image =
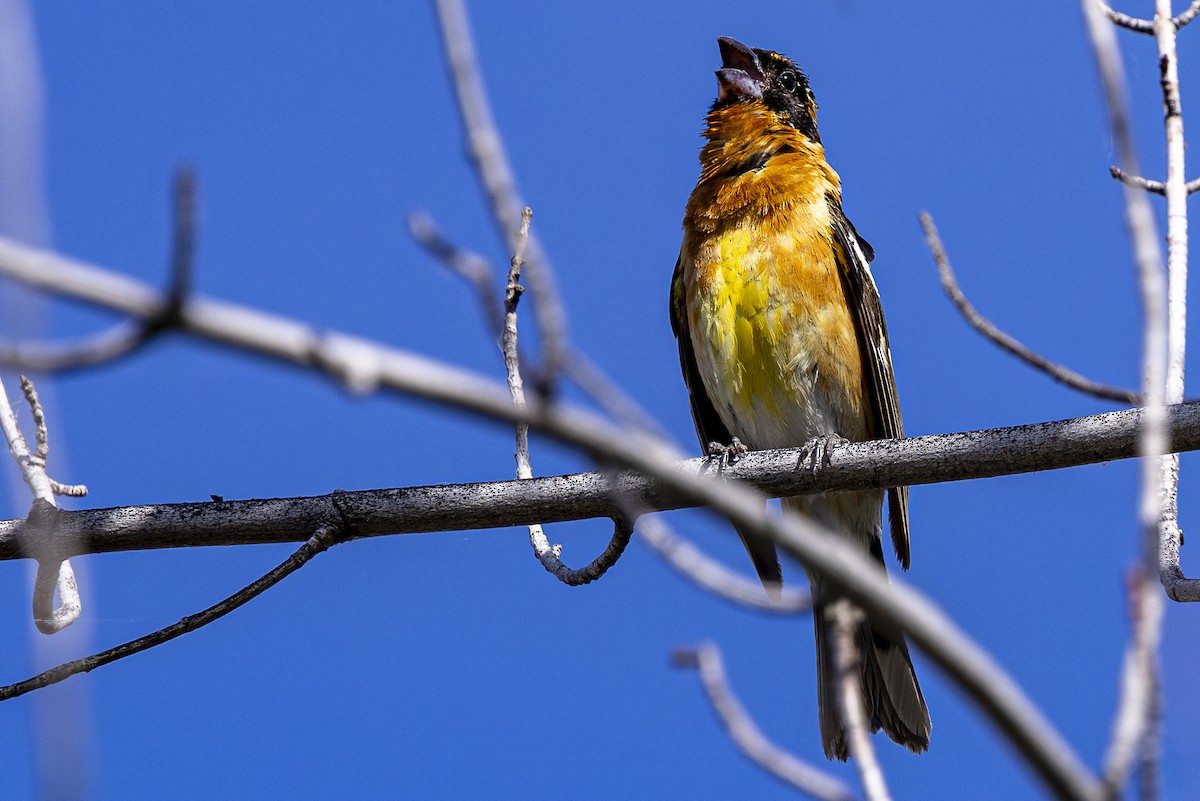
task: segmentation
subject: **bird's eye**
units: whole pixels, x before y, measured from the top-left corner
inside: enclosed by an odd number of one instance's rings
[[[784,92],[793,93],[797,87],[797,77],[794,71],[788,70],[780,74],[779,81],[780,87]]]

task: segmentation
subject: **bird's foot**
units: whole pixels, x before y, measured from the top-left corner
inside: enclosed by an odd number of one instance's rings
[[[737,437],[733,437],[728,445],[714,441],[709,443],[707,447],[707,454],[710,459],[717,460],[720,467],[724,468],[734,463],[750,451]]]
[[[806,463],[811,473],[815,475],[822,469],[831,466],[831,449],[848,442],[848,440],[835,433],[814,436],[803,446],[804,452],[801,463]]]

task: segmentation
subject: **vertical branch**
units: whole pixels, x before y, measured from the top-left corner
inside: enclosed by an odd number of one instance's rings
[[[196,233],[197,228],[196,213],[196,173],[189,166],[177,170],[173,179],[172,196],[173,203],[172,212],[173,220],[172,243],[170,259],[170,284],[167,297],[167,307],[157,325],[170,326],[176,325],[191,290],[195,265]]]
[[[526,406],[523,380],[521,374],[518,342],[517,307],[523,291],[520,280],[532,212],[527,206],[522,213],[506,283],[501,346],[509,389],[514,405],[518,407]],[[617,519],[609,544],[595,560],[579,569],[571,569],[560,560],[561,546],[550,544],[541,524],[536,523],[529,526],[530,542],[536,556],[546,570],[568,585],[575,586],[589,583],[603,575],[623,554],[633,534],[632,523]],[[527,423],[518,423],[515,427],[517,479],[533,478],[529,448],[529,427]]]
[[[515,243],[505,288],[503,324],[501,335],[501,345],[508,386],[515,406],[522,407],[526,405],[523,382],[519,365],[519,353],[517,341],[517,307],[524,288],[519,284],[532,212],[526,207],[521,216],[521,224]],[[519,423],[515,426],[517,478],[522,479],[533,478],[529,450],[529,426],[525,423]],[[531,538],[533,528],[541,526],[531,526]]]
[[[1184,394],[1184,366],[1186,323],[1186,295],[1188,228],[1186,201],[1188,194],[1185,166],[1185,144],[1178,69],[1177,38],[1178,29],[1171,15],[1171,0],[1156,0],[1155,36],[1159,52],[1162,90],[1164,101],[1164,126],[1166,141],[1167,169],[1164,191],[1167,207],[1168,331],[1168,352],[1165,401],[1169,404],[1182,402]]]
[[[1185,162],[1185,145],[1178,70],[1177,37],[1180,23],[1171,17],[1171,0],[1156,0],[1154,31],[1159,53],[1167,158],[1167,168],[1164,191],[1167,207],[1167,265],[1168,273],[1167,312],[1168,322],[1165,403],[1180,403],[1184,396],[1188,233],[1187,206],[1188,191]],[[1161,458],[1161,530],[1157,556],[1159,576],[1169,595],[1176,600],[1200,600],[1200,587],[1197,582],[1187,580],[1179,566],[1179,553],[1183,536],[1178,525],[1178,494],[1179,458],[1177,454],[1169,454]]]
[[[1162,468],[1167,447],[1164,404],[1166,393],[1167,343],[1166,283],[1163,275],[1157,231],[1146,193],[1123,182],[1127,225],[1132,241],[1145,322],[1143,338],[1143,391],[1145,410],[1139,435],[1140,467],[1139,511],[1142,569],[1135,571],[1130,590],[1133,623],[1122,672],[1119,702],[1110,743],[1105,756],[1104,782],[1107,793],[1115,798],[1124,786],[1136,753],[1141,749],[1154,714],[1154,672],[1161,635],[1163,600],[1154,580],[1158,572],[1161,524],[1165,514],[1164,499],[1169,493]],[[1109,119],[1123,172],[1140,176],[1130,119],[1125,76],[1113,26],[1105,21],[1103,9],[1097,0],[1083,0],[1083,10],[1104,90]],[[1155,24],[1171,24],[1169,12]]]
[[[1151,673],[1150,704],[1147,714],[1149,719],[1142,742],[1139,770],[1139,801],[1157,801],[1160,795],[1159,789],[1160,762],[1162,746],[1162,726],[1163,706],[1161,668],[1156,658],[1150,668]]]
[[[824,611],[829,620],[833,635],[834,659],[838,688],[838,710],[850,753],[858,770],[865,794],[869,801],[892,801],[869,735],[865,702],[862,693],[860,657],[855,634],[864,618],[863,613],[844,600],[837,600]]]
[[[34,498],[29,517],[39,531],[48,536],[53,533],[56,494],[84,495],[87,488],[61,485],[51,479],[46,470],[46,457],[48,453],[48,437],[43,410],[32,382],[22,375],[21,385],[36,425],[36,451],[31,451],[20,429],[2,381],[0,381],[0,429],[28,487]],[[70,560],[62,560],[52,553],[36,554],[38,564],[33,596],[33,616],[38,629],[45,634],[53,634],[69,626],[76,621],[81,613],[81,601]],[[54,600],[56,590],[60,601],[59,607],[55,609]]]

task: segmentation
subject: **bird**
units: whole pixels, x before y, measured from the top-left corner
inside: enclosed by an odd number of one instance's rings
[[[858,441],[904,437],[886,324],[878,291],[869,267],[875,252],[842,211],[840,177],[828,163],[817,125],[817,105],[807,77],[792,60],[774,51],[751,48],[732,38],[718,38],[722,65],[716,72],[718,94],[706,118],[698,181],[688,200],[683,221],[683,238],[670,289],[670,316],[699,441],[709,453],[735,458],[744,450],[826,445],[839,440]],[[932,723],[902,632],[889,630],[862,617],[854,634],[859,652],[862,693],[872,733],[881,729],[894,741],[919,754],[928,749]],[[806,516],[832,529],[883,567],[882,510],[886,493],[892,545],[903,569],[910,567],[908,490],[899,488],[787,497],[780,501],[785,514]],[[845,760],[851,756],[837,703],[838,687],[831,648],[832,626],[821,612],[839,598],[818,573],[806,568],[816,605],[815,624],[820,735],[827,758]],[[742,532],[742,540],[766,592],[777,597],[782,586],[782,572],[774,543]]]

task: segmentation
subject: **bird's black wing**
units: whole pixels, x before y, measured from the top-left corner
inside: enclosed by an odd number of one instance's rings
[[[869,382],[869,407],[873,420],[873,436],[882,439],[903,439],[904,434],[886,324],[879,295],[868,265],[874,254],[873,249],[858,233],[844,214],[839,200],[831,196],[829,200],[832,215],[834,239],[839,251],[839,265],[847,292],[847,299],[853,312],[863,356],[865,373]],[[910,565],[910,542],[907,486],[888,489],[888,500],[891,537],[897,557],[906,570]]]

